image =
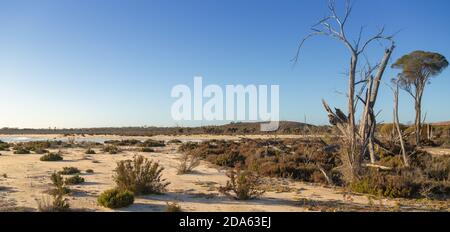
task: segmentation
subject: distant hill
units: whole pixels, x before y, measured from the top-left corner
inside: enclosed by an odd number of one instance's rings
[[[443,121],[445,122],[440,122],[432,123],[432,125],[441,126],[446,126],[450,125],[450,121]]]
[[[279,128],[277,131],[271,132],[260,132],[260,126],[261,122],[238,122],[222,125],[216,125],[196,127],[124,127],[116,128],[112,127],[98,128],[87,128],[65,129],[28,129],[6,128],[0,129],[0,134],[80,134],[97,135],[101,134],[108,135],[143,136],[160,135],[194,134],[301,134],[314,132],[327,131],[331,130],[329,126],[317,126],[298,122],[286,121],[280,121]]]

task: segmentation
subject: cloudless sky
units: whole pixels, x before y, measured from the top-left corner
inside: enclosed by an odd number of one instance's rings
[[[275,84],[280,85],[280,119],[300,121],[317,124],[327,124],[327,117],[321,105],[321,98],[326,99],[331,105],[345,109],[346,72],[350,56],[341,43],[325,38],[316,38],[307,42],[301,52],[300,62],[294,67],[291,61],[301,38],[309,33],[310,27],[327,13],[327,2],[322,0],[131,0],[0,0],[0,127],[90,127],[113,126],[173,126],[178,123],[171,119],[170,108],[175,99],[170,96],[171,87],[180,84],[193,85],[193,76],[203,76],[205,84]],[[450,0],[356,0],[348,31],[349,36],[357,34],[360,26],[364,24],[368,36],[384,25],[387,33],[401,32],[395,36],[397,47],[390,62],[416,49],[438,52],[450,58]],[[450,120],[450,73],[447,69],[426,88],[423,104],[429,122]],[[381,110],[378,121],[390,121],[392,117],[392,93],[383,83],[376,109]],[[413,121],[414,111],[411,99],[405,92],[401,92],[400,117],[403,122]],[[367,56],[374,63],[381,59],[383,51],[382,45],[375,44],[368,51]],[[398,72],[389,68],[384,77],[385,84]],[[211,124],[215,122],[178,122],[179,125]],[[338,7],[344,2],[337,0]]]

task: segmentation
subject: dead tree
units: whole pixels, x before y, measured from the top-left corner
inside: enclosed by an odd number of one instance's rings
[[[405,167],[409,167],[409,163],[408,158],[406,152],[405,145],[402,132],[400,126],[398,111],[398,103],[399,89],[399,85],[398,81],[394,80],[392,80],[394,86],[391,89],[393,93],[394,99],[393,121],[394,126],[398,134],[401,148],[402,156],[404,163]]]
[[[376,101],[380,82],[391,55],[395,47],[391,36],[384,35],[384,27],[374,35],[366,40],[363,40],[363,35],[364,27],[361,27],[359,34],[356,40],[352,44],[346,33],[346,26],[352,11],[352,4],[347,0],[343,17],[338,16],[334,0],[330,0],[328,6],[331,15],[324,18],[311,28],[312,33],[303,38],[298,47],[294,62],[298,61],[301,48],[306,41],[311,38],[317,36],[326,36],[339,41],[347,48],[351,55],[348,76],[348,88],[347,92],[348,100],[347,109],[348,113],[347,115],[338,109],[332,110],[324,100],[323,104],[329,115],[330,123],[338,127],[343,136],[343,144],[342,159],[344,163],[344,174],[347,180],[351,181],[359,176],[361,169],[364,156],[368,151],[371,155],[371,160],[374,161],[375,157],[373,150],[374,130],[376,125],[375,114],[373,109]],[[384,56],[380,64],[376,66],[377,70],[375,77],[370,74],[364,79],[357,82],[356,78],[358,71],[358,65],[359,59],[369,45],[378,41],[387,41],[391,43],[390,48],[386,49]],[[358,128],[355,120],[356,104],[359,99],[364,105],[364,110]],[[355,87],[359,84],[363,84],[363,89],[367,90],[364,98],[355,94]]]

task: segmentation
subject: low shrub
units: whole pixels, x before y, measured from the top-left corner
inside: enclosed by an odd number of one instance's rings
[[[252,172],[248,170],[244,171],[236,170],[238,171],[230,171],[227,175],[229,178],[225,187],[220,187],[219,191],[224,194],[232,197],[238,200],[247,200],[256,198],[260,196],[264,193],[264,190],[260,190],[259,187],[261,183],[260,177]],[[231,195],[230,192],[234,193],[234,195]]]
[[[14,154],[30,154],[30,150],[27,149],[23,147],[18,147],[14,152]]]
[[[135,146],[142,143],[140,140],[132,139],[127,139],[123,140],[108,140],[103,143],[117,146]]]
[[[111,189],[103,192],[97,199],[98,204],[105,207],[113,209],[126,207],[134,203],[134,195],[132,192],[124,190],[115,189]]]
[[[9,144],[4,142],[0,140],[0,151],[8,151],[10,146]]]
[[[96,154],[95,150],[94,150],[90,148],[86,150],[85,154]]]
[[[63,159],[63,157],[58,153],[49,153],[51,154],[47,154],[41,157],[40,156],[40,161],[62,161]]]
[[[38,202],[38,208],[41,212],[42,211],[61,212],[68,211],[70,207],[69,202],[68,204],[68,199],[64,198],[64,195],[68,194],[71,190],[69,188],[65,186],[64,180],[61,174],[55,173],[53,173],[50,178],[54,187],[55,188],[50,190],[50,194],[53,196],[53,200],[51,204],[50,205],[49,201],[44,201]]]
[[[121,151],[117,146],[113,145],[108,145],[103,148],[103,152],[106,152],[110,154],[117,154],[121,152]]]
[[[65,179],[64,183],[67,185],[76,185],[81,184],[85,182],[85,179],[79,176],[80,175],[77,175],[70,177],[66,179]]]
[[[93,174],[94,172],[94,170],[92,169],[87,169],[85,172],[89,174]]]
[[[148,147],[143,147],[141,150],[141,152],[146,152],[149,153],[154,152],[156,151],[152,148]]]
[[[61,196],[53,196],[53,200],[49,198],[46,198],[36,199],[37,203],[38,211],[41,212],[66,212],[70,211],[70,204],[68,203],[68,199],[66,199]]]
[[[414,181],[415,177],[412,175],[405,173],[401,174],[390,174],[384,173],[377,171],[372,171],[368,174],[364,175],[364,177],[359,180],[352,183],[350,185],[351,190],[355,192],[375,195],[378,196],[394,198],[405,198],[418,197],[420,194],[420,184]]]
[[[75,167],[63,167],[63,170],[58,172],[59,174],[64,175],[70,175],[79,174],[81,173],[79,169]]]
[[[165,203],[167,204],[166,206],[166,210],[164,211],[169,212],[183,212],[180,205],[175,202],[171,203]]]
[[[159,194],[165,192],[166,186],[170,184],[163,179],[162,178],[162,171],[165,169],[157,163],[147,159],[142,156],[135,156],[133,160],[127,160],[118,162],[115,171],[114,179],[119,190],[127,190],[132,192],[137,195],[144,194]]]
[[[165,141],[159,141],[151,139],[148,139],[146,140],[142,143],[139,145],[142,147],[162,147],[166,146],[164,142]]]
[[[183,142],[181,140],[177,139],[174,139],[170,140],[166,143],[171,144],[180,144]]]
[[[188,142],[181,144],[178,149],[179,152],[187,152],[192,150],[198,147],[199,145],[198,143],[192,142]]]

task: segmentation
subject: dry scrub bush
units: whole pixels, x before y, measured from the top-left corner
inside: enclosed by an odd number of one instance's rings
[[[123,140],[108,140],[103,143],[116,146],[134,146],[138,145],[142,143],[140,140],[132,139],[127,139]]]
[[[143,149],[142,147],[140,151],[143,152],[152,153],[150,152],[154,152],[156,151],[152,148],[148,147],[143,147]]]
[[[62,161],[63,159],[63,158],[60,153],[50,153],[45,155],[41,157],[40,156],[40,161]]]
[[[420,183],[417,182],[417,174],[410,171],[403,171],[397,174],[392,174],[375,170],[371,170],[363,176],[360,180],[352,182],[350,185],[350,189],[355,192],[364,193],[379,196],[394,198],[405,198],[418,197],[420,194]]]
[[[260,196],[264,193],[264,190],[260,190],[259,186],[261,185],[261,181],[259,176],[252,172],[247,170],[243,171],[238,170],[234,171],[230,171],[227,175],[229,178],[226,185],[222,187],[220,187],[219,191],[224,194],[228,196],[232,196],[234,198],[238,200],[247,200],[256,198]],[[230,194],[231,191],[234,194]]]
[[[85,154],[96,154],[96,153],[93,149],[89,148],[85,151]]]
[[[121,152],[121,151],[117,146],[113,145],[109,145],[105,146],[102,150],[104,152],[111,154],[117,154]]]
[[[72,175],[81,173],[81,172],[78,168],[74,167],[63,167],[63,170],[58,172],[58,174],[65,175]]]
[[[165,192],[166,187],[170,184],[163,179],[162,178],[162,171],[165,169],[157,163],[147,159],[142,156],[135,156],[133,160],[127,160],[118,162],[115,171],[114,180],[119,190],[127,190],[132,192],[137,195],[146,194],[159,194]]]
[[[342,185],[341,176],[335,168],[341,165],[337,150],[334,146],[328,146],[323,142],[319,140],[297,140],[289,139],[277,140],[273,139],[265,140],[258,140],[244,139],[239,142],[216,140],[208,141],[197,144],[195,143],[186,143],[180,146],[179,150],[186,152],[191,151],[206,160],[217,165],[227,167],[236,167],[245,168],[258,173],[263,176],[280,177],[291,178],[311,182],[328,183],[320,168],[326,172],[335,184]]]
[[[85,179],[79,176],[80,175],[76,175],[65,179],[64,183],[67,185],[76,185],[81,184],[85,182]]]
[[[181,206],[175,202],[171,203],[166,203],[166,207],[165,211],[168,212],[183,212]]]
[[[148,139],[146,140],[138,146],[145,147],[164,147],[165,145],[164,141],[159,141],[151,139]]]
[[[186,153],[182,153],[180,158],[179,159],[179,163],[177,167],[177,174],[184,174],[191,173],[200,163],[200,157],[195,154],[192,152],[188,152]]]

